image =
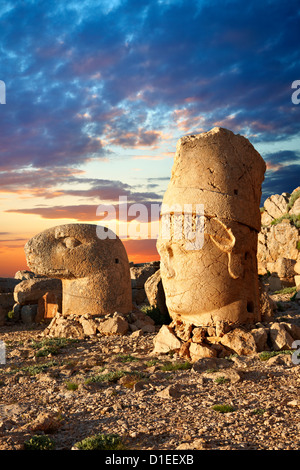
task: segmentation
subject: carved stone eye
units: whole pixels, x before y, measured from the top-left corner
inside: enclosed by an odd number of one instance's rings
[[[73,248],[81,244],[81,242],[75,238],[73,237],[68,237],[64,239],[64,243],[67,248]]]

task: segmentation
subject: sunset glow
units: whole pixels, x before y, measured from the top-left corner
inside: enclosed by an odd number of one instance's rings
[[[0,277],[13,277],[16,271],[27,268],[23,246],[29,238],[49,227],[67,223],[101,223],[97,211],[98,205],[112,205],[116,210],[116,222],[119,218],[119,197],[127,197],[128,205],[143,204],[149,212],[151,205],[159,205],[169,182],[177,140],[184,135],[205,132],[216,126],[221,126],[248,137],[267,163],[262,202],[272,193],[290,192],[300,185],[300,106],[292,102],[292,83],[299,78],[300,9],[297,1],[241,2],[234,0],[218,1],[146,0],[43,2],[8,2],[0,8],[0,23],[1,56],[0,79],[5,83],[6,103],[0,105]],[[159,259],[155,244],[155,230],[150,234],[150,216],[142,222],[148,237],[140,239],[123,239],[130,261],[140,263]]]

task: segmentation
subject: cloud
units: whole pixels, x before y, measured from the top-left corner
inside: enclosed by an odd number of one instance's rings
[[[262,203],[268,197],[273,194],[281,194],[285,192],[290,193],[299,186],[300,163],[293,163],[295,164],[285,165],[280,167],[276,170],[267,170],[265,180],[262,186]]]
[[[207,130],[219,122],[228,125],[232,130],[250,134],[257,140],[278,140],[300,133],[300,124],[295,107],[291,102],[291,84],[297,77],[300,51],[297,46],[299,37],[298,8],[296,0],[285,2],[277,0],[265,3],[257,0],[243,6],[232,0],[225,1],[221,10],[217,1],[188,2],[178,1],[163,2],[126,0],[114,3],[109,7],[95,1],[59,3],[33,2],[18,2],[2,13],[0,36],[2,47],[2,74],[7,86],[7,104],[1,108],[0,120],[1,134],[0,169],[32,166],[37,168],[74,166],[96,158],[106,158],[110,151],[110,146],[133,147],[153,147],[159,143],[161,131],[170,125],[170,117],[178,113],[172,132],[177,133],[202,129]]]

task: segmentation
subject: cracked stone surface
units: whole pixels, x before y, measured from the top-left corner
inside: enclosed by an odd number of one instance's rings
[[[170,182],[163,200],[161,229],[157,244],[157,248],[161,257],[161,275],[166,297],[167,306],[172,319],[179,319],[198,325],[213,325],[218,321],[226,321],[231,324],[243,324],[260,320],[259,296],[257,273],[257,237],[261,224],[259,205],[261,196],[261,184],[264,178],[265,162],[246,138],[221,128],[215,128],[208,132],[194,136],[184,137],[178,141]],[[199,205],[203,205],[202,222],[203,241],[195,239],[194,244],[190,236],[192,231],[186,231],[186,220],[189,228],[202,227],[198,225],[199,213]]]
[[[120,239],[115,234],[113,238],[100,239],[97,235],[97,226],[90,224],[67,224],[45,230],[28,241],[24,248],[28,266],[37,274],[54,278],[62,279],[63,293],[63,300],[62,311],[63,315],[78,314],[103,315],[117,311],[124,313],[130,312],[132,308],[132,299],[130,271],[127,253]]]

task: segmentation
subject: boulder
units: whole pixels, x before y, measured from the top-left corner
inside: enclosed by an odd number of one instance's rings
[[[144,287],[147,297],[148,301],[150,305],[158,308],[163,316],[168,316],[168,308],[167,310],[165,295],[162,283],[160,269],[158,269],[155,273],[146,280]]]
[[[288,332],[283,323],[272,323],[269,330],[270,338],[270,339],[272,343],[272,347],[275,351],[286,350],[292,349],[292,345],[294,341],[294,339],[289,332]]]
[[[15,302],[13,293],[16,286],[19,284],[20,280],[12,278],[0,278],[0,326],[4,325],[7,315],[13,308]]]
[[[21,281],[15,288],[14,293],[14,301],[22,305],[31,304],[37,304],[39,300],[47,293],[52,292],[61,298],[62,292],[62,287],[61,280],[57,279],[49,278],[33,278]]]
[[[128,331],[129,326],[127,321],[124,317],[123,315],[116,313],[112,317],[99,323],[98,329],[101,334],[110,336],[111,335],[125,335]]]
[[[256,346],[257,352],[260,352],[268,350],[269,348],[267,341],[268,341],[268,330],[265,328],[261,327],[259,328],[253,329],[252,328],[251,333],[254,339]]]
[[[14,278],[18,280],[24,280],[33,279],[31,278],[38,277],[31,271],[25,270],[21,270],[16,272]]]
[[[146,263],[134,264],[134,265],[130,267],[131,282],[132,288],[141,289],[143,289],[146,281],[151,276],[159,269],[159,262],[149,262],[151,263]]]
[[[276,195],[271,195],[264,203],[264,207],[266,212],[272,219],[276,219],[282,216],[283,214],[287,213],[288,208],[288,204],[289,198],[283,194],[282,195],[274,194]]]
[[[36,304],[32,304],[28,305],[25,305],[21,307],[20,317],[22,322],[26,324],[30,324],[35,322],[35,320],[37,313],[38,305]]]
[[[231,331],[227,333],[221,338],[220,343],[227,348],[231,350],[239,355],[246,355],[244,356],[255,354],[257,351],[257,347],[253,335],[249,332],[241,328],[236,328]]]
[[[207,345],[190,342],[189,352],[190,356],[192,362],[195,362],[203,358],[210,358],[215,357],[217,356],[217,352],[214,348]]]
[[[168,353],[166,352],[179,350],[181,346],[181,342],[176,336],[171,328],[167,325],[163,325],[160,329],[158,333],[155,337],[153,341],[154,343],[154,347],[153,354]]]

